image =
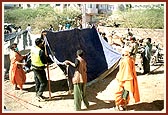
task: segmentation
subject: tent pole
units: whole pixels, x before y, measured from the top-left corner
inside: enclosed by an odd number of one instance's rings
[[[51,99],[51,88],[50,81],[49,68],[49,64],[47,62],[47,69],[48,77],[48,81],[49,93],[49,99]]]
[[[49,94],[49,99],[51,99],[51,91],[50,80],[49,69],[49,65],[47,61],[47,70],[48,78],[48,82]],[[45,43],[45,46],[44,44],[45,49],[45,53],[46,57],[48,57],[47,52],[46,45],[46,41],[44,39]],[[46,39],[46,37],[43,38]]]

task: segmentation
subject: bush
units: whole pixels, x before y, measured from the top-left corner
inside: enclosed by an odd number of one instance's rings
[[[118,19],[122,21],[122,25],[121,26],[125,28],[142,28],[159,29],[163,29],[164,27],[164,9],[160,8],[161,9],[155,9],[151,8],[153,9],[138,10],[134,10],[121,12],[119,14],[120,19]],[[117,23],[117,20],[116,21]]]

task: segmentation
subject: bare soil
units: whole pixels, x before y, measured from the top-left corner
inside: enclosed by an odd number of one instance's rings
[[[24,86],[24,91],[22,92],[13,89],[10,83],[7,79],[4,81],[4,85],[3,90],[4,90],[3,95],[4,101],[3,99],[4,105],[9,111],[3,111],[6,112],[26,112],[59,113],[68,113],[75,112],[74,110],[73,95],[68,95],[67,89],[67,82],[63,75],[55,74],[51,74],[54,73],[58,73],[58,71],[54,70],[50,70],[51,76],[50,74],[51,80],[51,99],[47,101],[43,102],[38,102],[35,97],[35,91],[34,86],[35,86],[32,72],[26,74],[27,76],[27,80]],[[134,111],[139,112],[146,111],[150,112],[155,111],[164,112],[165,110],[165,99],[166,79],[166,75],[164,75],[164,66],[161,66],[161,67],[155,70],[155,71],[148,75],[142,75],[139,73],[137,73],[141,101],[140,102],[135,104],[132,100],[128,106],[128,110],[129,112]],[[114,99],[114,93],[116,85],[115,76],[118,70],[117,68],[115,71],[105,78],[94,83],[88,86],[87,87],[87,94],[90,105],[90,109],[86,109],[84,105],[82,103],[82,107],[83,111],[81,112],[107,112],[111,113],[116,112],[113,108],[115,106]],[[49,94],[48,87],[44,93],[44,96],[49,97]],[[160,66],[153,66],[152,70],[158,67]],[[57,78],[60,77],[60,79]]]

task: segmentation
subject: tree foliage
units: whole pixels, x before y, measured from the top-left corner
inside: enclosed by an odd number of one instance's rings
[[[76,17],[80,15],[81,15],[81,13],[79,9],[64,9],[63,12],[60,12],[60,10],[57,10],[49,6],[41,6],[35,9],[27,8],[29,9],[19,9],[5,10],[4,15],[4,22],[8,23],[12,23],[16,25],[17,26],[21,26],[23,30],[24,29],[26,28],[27,24],[30,24],[32,26],[33,30],[34,31],[39,32],[43,29],[48,29],[50,24],[52,24],[53,25],[55,30],[57,30],[59,24],[66,25],[64,24],[68,21],[72,22],[71,23],[73,27],[73,22],[75,18]]]
[[[142,28],[159,29],[163,29],[164,27],[164,9],[162,8],[154,9],[156,8],[150,8],[152,9],[147,9],[135,10],[123,11],[117,14],[121,17],[119,20],[123,21],[118,23],[122,23],[121,27],[132,28]]]
[[[17,26],[21,26],[23,30],[24,29],[25,29],[28,23],[32,26],[33,30],[39,33],[42,29],[46,29],[49,28],[49,25],[52,24],[55,30],[59,30],[58,29],[59,24],[64,25],[68,22],[69,23],[71,23],[72,27],[75,25],[75,18],[82,15],[80,9],[76,8],[64,8],[63,12],[59,10],[61,9],[55,9],[48,5],[49,6],[41,6],[35,9],[19,9],[5,10],[4,13],[4,22],[11,23],[15,24]],[[119,18],[120,19],[109,21],[106,16],[105,18],[104,16],[102,20],[107,20],[106,24],[112,23],[115,22],[119,23],[122,25],[119,27],[130,28],[142,28],[159,29],[163,29],[164,27],[164,9],[162,8],[153,8],[147,9],[133,10],[131,5],[130,4],[125,7],[123,6],[125,5],[120,4],[118,8],[119,12],[117,14]],[[99,19],[98,15],[97,17],[93,17],[97,20]]]

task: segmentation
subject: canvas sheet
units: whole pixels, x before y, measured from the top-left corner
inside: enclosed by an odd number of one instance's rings
[[[62,31],[56,32],[52,32],[48,31],[46,36],[48,44],[48,53],[52,54],[56,59],[57,60],[56,63],[58,63],[62,62],[66,60],[71,60],[73,63],[76,57],[76,52],[78,49],[82,49],[84,52],[84,57],[87,63],[87,68],[88,82],[94,80],[107,70],[114,66],[120,60],[121,56],[121,54],[115,50],[103,39],[102,39],[95,28],[88,28],[86,29],[77,29]],[[69,72],[73,74],[74,73],[74,69],[72,66]]]

